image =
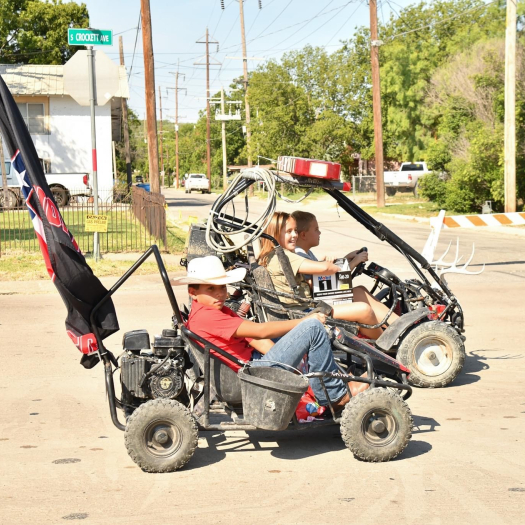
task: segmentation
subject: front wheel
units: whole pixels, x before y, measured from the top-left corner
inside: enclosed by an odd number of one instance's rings
[[[391,460],[401,454],[408,444],[411,437],[413,422],[411,412],[407,404],[395,393],[384,388],[371,388],[350,399],[342,414],[341,421],[341,432],[344,443],[357,458],[369,462],[383,462]]]
[[[432,321],[422,323],[416,326],[405,335],[397,352],[397,360],[410,369],[409,381],[412,385],[425,388],[437,388],[446,386],[454,380],[462,370],[466,357],[464,345],[462,339],[454,329],[442,321]]]
[[[189,410],[175,400],[163,399],[159,398],[144,403],[131,414],[128,419],[125,434],[125,445],[132,460],[145,471],[154,473],[171,472],[181,468],[192,458],[198,443],[198,430],[195,420]]]

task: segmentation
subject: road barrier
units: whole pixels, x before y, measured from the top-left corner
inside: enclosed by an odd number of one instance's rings
[[[490,214],[476,215],[448,216],[443,219],[443,228],[465,228],[488,227],[498,226],[521,225],[525,225],[525,213],[521,212],[515,212],[511,213]]]

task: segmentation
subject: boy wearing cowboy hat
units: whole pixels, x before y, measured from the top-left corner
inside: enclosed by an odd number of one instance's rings
[[[301,319],[260,323],[247,321],[225,306],[228,294],[226,285],[241,281],[246,273],[246,269],[240,268],[226,272],[219,258],[216,255],[192,259],[188,264],[186,277],[171,280],[172,285],[188,284],[188,291],[193,300],[191,311],[187,324],[188,329],[241,360],[246,362],[250,361],[252,366],[274,366],[275,362],[287,364],[296,367],[306,353],[310,371],[338,371],[333,356],[330,343],[323,325],[326,321],[326,315],[319,313],[313,313]],[[345,385],[340,379],[330,378],[324,381],[328,395],[335,409],[343,407],[349,400]],[[310,379],[310,384],[318,401],[322,405],[329,404],[319,379]],[[356,395],[369,385],[361,383],[349,382],[352,395]],[[272,343],[274,338],[280,338],[276,344]]]

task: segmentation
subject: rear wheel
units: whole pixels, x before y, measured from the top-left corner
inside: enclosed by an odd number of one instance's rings
[[[155,399],[144,403],[133,412],[128,418],[125,434],[125,441],[128,452],[133,461],[145,471],[154,473],[171,472],[181,468],[192,458],[198,443],[198,431],[196,423],[189,410],[175,400],[163,399]]]
[[[388,187],[385,189],[387,196],[395,196],[397,191],[396,188]]]
[[[53,196],[58,207],[63,207],[67,205],[69,201],[69,197],[68,193],[65,189],[56,187],[52,187],[51,190]]]
[[[425,388],[436,388],[443,387],[451,383],[462,370],[466,356],[463,341],[454,329],[442,321],[430,321],[418,325],[405,335],[397,353],[397,359],[403,364],[410,369],[409,381],[412,385]]]
[[[343,411],[341,419],[341,430],[342,438],[345,444],[358,459],[370,462],[381,462],[388,461],[398,456],[406,447],[410,439],[413,425],[412,416],[408,405],[402,400],[400,396],[384,388],[373,388],[363,392],[350,400]]]
[[[11,190],[7,190],[7,195],[5,194],[3,189],[0,187],[0,208],[7,209],[15,209],[18,204],[18,198],[16,194]]]

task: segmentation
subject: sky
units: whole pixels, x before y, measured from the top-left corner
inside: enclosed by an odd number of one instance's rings
[[[242,57],[238,0],[224,0],[225,10],[221,9],[221,0],[150,0],[151,10],[157,98],[160,85],[164,119],[174,120],[174,90],[175,78],[172,73],[179,68],[179,87],[186,89],[179,92],[179,122],[196,122],[200,108],[205,108],[205,67],[194,63],[204,63],[205,44],[195,42],[205,38],[206,26],[210,33],[210,40],[219,41],[218,52],[216,44],[210,45],[211,62],[219,64],[210,68],[210,90],[213,94],[223,86],[226,90],[233,79],[242,75],[242,61],[231,57]],[[357,27],[369,26],[369,8],[367,0],[259,0],[243,0],[248,57],[254,57],[248,63],[249,70],[254,69],[266,59],[279,59],[284,52],[302,48],[306,45],[321,46],[332,52],[341,46],[340,41],[351,37]],[[144,66],[142,48],[142,32],[137,30],[140,12],[140,0],[83,0],[89,10],[91,27],[99,29],[112,29],[114,36],[114,46],[102,48],[115,62],[119,62],[118,35],[122,34],[126,66],[129,74],[130,93],[129,106],[143,119],[145,112],[144,89]],[[396,16],[402,8],[417,2],[413,0],[378,0],[378,17],[380,21]]]

